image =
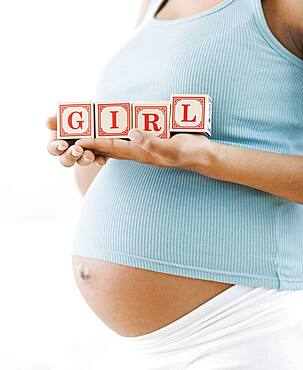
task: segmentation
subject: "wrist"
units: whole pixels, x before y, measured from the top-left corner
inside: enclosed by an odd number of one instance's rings
[[[205,142],[201,143],[201,147],[197,149],[194,155],[191,157],[186,166],[186,169],[194,171],[202,174],[206,176],[214,178],[221,179],[222,175],[222,159],[224,156],[224,151],[225,145],[208,139],[206,146]]]

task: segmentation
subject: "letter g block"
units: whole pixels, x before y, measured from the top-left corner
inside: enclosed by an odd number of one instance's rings
[[[69,139],[90,138],[94,138],[94,104],[91,102],[84,102],[80,103],[58,103],[57,126],[57,139]]]

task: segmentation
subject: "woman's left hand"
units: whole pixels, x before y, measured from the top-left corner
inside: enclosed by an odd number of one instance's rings
[[[77,140],[75,144],[80,145],[83,149],[87,149],[93,151],[95,155],[101,155],[123,160],[132,160],[158,167],[175,167],[193,170],[198,166],[200,171],[205,165],[205,173],[209,168],[214,152],[214,143],[203,134],[199,133],[179,133],[168,139],[160,139],[155,134],[139,129],[131,129],[129,135],[130,141],[115,138],[81,139]],[[136,133],[140,134],[136,137]]]

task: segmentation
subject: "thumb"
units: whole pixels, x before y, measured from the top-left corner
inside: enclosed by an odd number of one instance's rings
[[[129,132],[128,137],[144,150],[148,152],[155,152],[159,150],[160,149],[161,139],[156,136],[155,134],[146,132],[146,131],[139,129],[131,129]]]
[[[56,130],[57,128],[57,116],[55,115],[50,117],[49,117],[46,122],[46,125],[48,129],[52,130]]]

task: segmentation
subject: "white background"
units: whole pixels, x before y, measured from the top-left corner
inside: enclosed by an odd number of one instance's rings
[[[74,169],[61,166],[58,159],[49,155],[46,149],[48,134],[45,123],[47,117],[56,114],[57,101],[93,100],[98,77],[102,67],[110,56],[125,43],[134,31],[142,0],[122,1],[35,0],[9,1],[1,2],[1,20],[0,24],[1,44],[0,71],[1,117],[0,246],[0,370],[98,370],[119,368],[117,361],[124,361],[122,356],[114,356],[119,352],[115,334],[97,318],[80,295],[72,275],[70,252],[73,223],[82,199],[74,181]]]

